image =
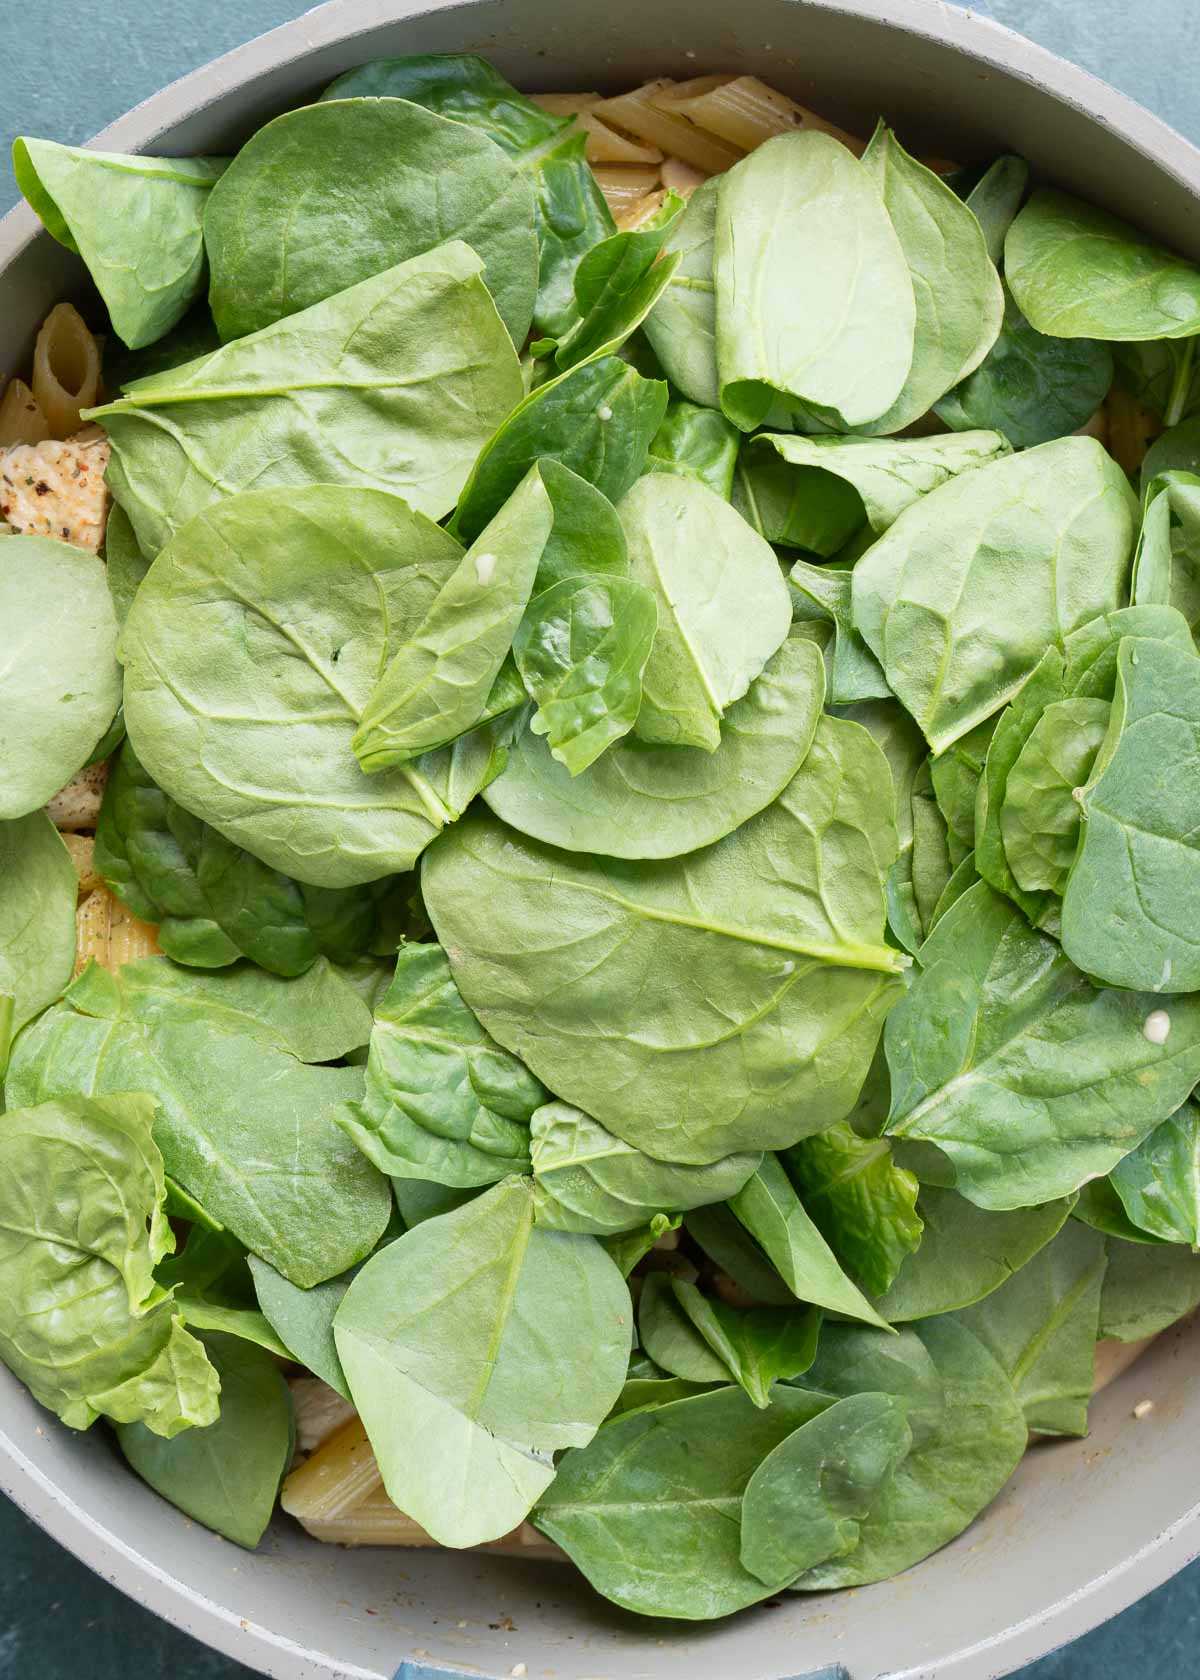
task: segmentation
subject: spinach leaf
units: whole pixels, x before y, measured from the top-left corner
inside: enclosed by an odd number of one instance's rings
[[[904,1327],[889,1337],[874,1329],[826,1321],[814,1364],[796,1382],[800,1386],[832,1399],[867,1392],[886,1392],[902,1403],[915,1449],[924,1451],[934,1443],[944,1424],[948,1390],[941,1371],[941,1361],[918,1329]]]
[[[457,535],[472,542],[517,488],[534,462],[557,462],[596,488],[611,503],[616,504],[642,473],[648,449],[662,421],[668,398],[664,382],[645,379],[618,356],[604,356],[584,363],[533,389],[506,417],[481,450],[462,492],[453,523]],[[561,510],[555,496],[556,519]]]
[[[631,1376],[626,1382],[621,1394],[607,1421],[637,1411],[645,1411],[704,1392],[707,1385],[694,1384],[678,1378]]]
[[[953,1161],[960,1192],[984,1208],[1028,1207],[1062,1196],[1110,1169],[1181,1104],[1200,1075],[1200,1007],[1185,995],[1172,1000],[1172,1031],[1166,1043],[1155,1043],[1142,1029],[1157,1000],[1136,992],[1097,989],[1070,963],[1053,940],[1029,927],[1018,910],[981,882],[950,907],[921,952],[922,969],[890,1020],[885,1039],[894,1092],[889,1133],[932,1141]]]
[[[1195,843],[1200,820],[1196,791],[1200,765],[1196,726],[1200,723],[1200,659],[1162,642],[1128,637],[1120,645],[1111,720],[1089,781],[1079,796],[1082,819],[1080,843],[1063,898],[1063,948],[1076,965],[1110,984],[1156,992],[1190,992],[1200,988],[1200,945],[1196,940],[1194,898],[1200,882],[1200,854]]]
[[[614,1136],[588,1115],[566,1103],[554,1101],[537,1109],[530,1120],[535,1222],[540,1226],[604,1236],[637,1229],[660,1213],[667,1214],[725,1201],[745,1183],[762,1158],[757,1154],[733,1154],[706,1166],[689,1166],[657,1161]]]
[[[364,1097],[336,1113],[337,1122],[381,1172],[404,1179],[427,1179],[456,1189],[488,1184],[529,1167],[529,1120],[548,1095],[523,1064],[493,1041],[463,1001],[454,982],[445,952],[437,945],[405,944],[398,955],[394,979],[376,1010],[371,1036]]]
[[[1149,499],[1148,492],[1155,479],[1173,472],[1184,472],[1195,476],[1200,470],[1200,416],[1194,416],[1171,427],[1157,436],[1150,444],[1141,465],[1140,484],[1144,502]],[[1180,346],[1168,344],[1164,348],[1178,350]],[[1200,367],[1195,370],[1195,378],[1200,382]]]
[[[754,1303],[780,1306],[793,1306],[796,1299],[762,1249],[726,1204],[713,1204],[689,1212],[684,1221],[687,1234],[711,1261],[733,1281]]]
[[[390,1497],[443,1544],[466,1546],[497,1538],[516,1526],[554,1479],[553,1452],[586,1445],[621,1393],[629,1354],[632,1316],[628,1293],[620,1274],[593,1238],[535,1228],[531,1182],[513,1177],[466,1205],[407,1232],[375,1256],[352,1283],[334,1321],[337,1348],[356,1405],[367,1429]]]
[[[85,1429],[101,1414],[119,1422],[143,1421],[157,1434],[169,1436],[195,1425],[209,1425],[217,1415],[219,1382],[201,1344],[182,1327],[172,1302],[154,1282],[153,1267],[174,1244],[164,1210],[163,1160],[153,1138],[154,1102],[147,1096],[127,1094],[95,1100],[75,1094],[24,1108],[16,1087],[10,1086],[0,1148],[0,1356],[39,1401],[74,1429]]]
[[[529,724],[532,734],[545,737],[551,757],[563,765],[572,778],[580,774],[634,727],[642,701],[642,678],[655,638],[659,613],[652,591],[632,579],[602,574],[583,574],[556,582],[533,599],[515,637],[513,652],[525,686],[537,703]]]
[[[617,507],[628,544],[630,576],[653,592],[658,608],[658,628],[643,676],[643,698],[634,731],[642,741],[673,746],[691,746],[713,751],[719,744],[721,719],[729,704],[741,698],[787,635],[792,616],[788,593],[772,550],[724,500],[694,479],[652,473],[639,480]]]
[[[1170,604],[1182,613],[1194,635],[1200,627],[1200,477],[1190,471],[1170,470],[1144,480],[1143,526],[1134,565],[1133,600],[1138,603],[1145,601]]]
[[[1051,337],[1030,325],[1005,286],[1003,323],[996,341],[981,364],[934,405],[935,414],[958,433],[985,426],[1003,434],[1015,449],[1029,448],[1078,431],[1098,409],[1114,379],[1113,357],[1107,346],[1088,337]]]
[[[645,472],[669,472],[696,479],[707,488],[727,500],[731,497],[740,440],[738,429],[715,409],[703,407],[685,400],[675,400],[669,404],[663,421],[651,442],[645,466]]]
[[[940,397],[981,364],[1000,331],[1004,307],[1001,285],[976,216],[940,177],[901,148],[891,130],[881,121],[863,155],[862,166],[876,183],[908,264],[916,308],[912,361],[899,394],[883,414],[871,418],[870,431],[882,434],[898,431],[922,417]]]
[[[817,422],[812,429],[848,428],[872,422],[891,408],[904,388],[914,354],[915,307],[905,254],[870,169],[830,135],[812,131],[776,136],[719,177],[714,252],[717,357],[722,410],[746,432],[762,424],[778,399]]]
[[[804,1209],[845,1269],[868,1294],[880,1295],[889,1288],[905,1259],[921,1242],[922,1222],[916,1208],[919,1185],[915,1176],[895,1163],[891,1144],[884,1138],[861,1138],[848,1122],[840,1122],[780,1153],[780,1161],[800,1196]]]
[[[480,1192],[475,1187],[464,1189],[448,1188],[429,1180],[392,1178],[392,1187],[399,1215],[405,1229],[411,1229],[427,1220],[455,1210],[474,1198]]]
[[[1142,1230],[1169,1243],[1184,1243],[1200,1252],[1200,1106],[1192,1099],[1166,1120],[1112,1170],[1111,1183],[1130,1220]]]
[[[584,255],[574,274],[575,317],[556,345],[555,362],[562,370],[598,356],[616,351],[643,322],[667,285],[679,263],[679,254],[663,254],[664,235],[683,209],[683,199],[669,192],[660,210],[641,228],[612,234]]]
[[[719,177],[714,176],[700,185],[692,195],[683,214],[672,225],[663,244],[663,255],[680,257],[667,286],[644,323],[644,333],[669,380],[682,396],[703,407],[717,410],[721,407],[716,355],[716,300],[713,270]]]
[[[270,1521],[280,1484],[293,1456],[294,1438],[292,1403],[287,1383],[268,1353],[232,1336],[209,1333],[200,1338],[220,1380],[220,1415],[213,1423],[166,1440],[139,1422],[126,1423],[117,1429],[118,1445],[135,1472],[165,1499],[204,1526],[246,1548],[256,1547]]]
[[[752,1474],[768,1453],[829,1403],[823,1397],[788,1388],[775,1388],[769,1407],[759,1410],[738,1387],[726,1387],[649,1409],[625,1413],[604,1428],[589,1447],[565,1454],[533,1517],[536,1526],[563,1549],[596,1589],[624,1608],[644,1614],[696,1620],[725,1615],[770,1595],[770,1590],[740,1562],[740,1517],[743,1494]]]
[[[0,545],[0,622],[4,627],[6,657],[0,669],[0,820],[17,819],[37,810],[83,766],[107,730],[121,701],[121,673],[115,657],[117,627],[106,584],[104,564],[94,555],[49,537],[15,536]]]
[[[729,1201],[733,1213],[762,1247],[796,1299],[887,1329],[887,1324],[851,1282],[796,1193],[778,1158],[768,1153],[759,1168]]]
[[[105,574],[115,616],[119,627],[123,626],[137,590],[149,569],[150,562],[141,552],[128,513],[117,503],[113,503],[109,510],[104,539]]]
[[[743,1566],[776,1591],[788,1586],[804,1571],[854,1550],[860,1539],[860,1523],[910,1450],[912,1437],[903,1406],[893,1395],[863,1393],[843,1398],[793,1432],[762,1461],[749,1480],[743,1497],[740,1553]]]
[[[97,826],[94,859],[109,888],[141,918],[158,925],[159,947],[176,961],[196,967],[222,967],[245,955],[273,973],[289,976],[304,972],[322,955],[340,963],[395,942],[402,890],[390,881],[334,889],[306,886],[267,866],[184,809],[155,786],[127,741],[111,767]]]
[[[204,235],[211,271],[210,306],[223,340],[243,338],[453,239],[478,252],[490,294],[514,344],[523,344],[533,315],[538,262],[532,181],[486,136],[405,100],[355,98],[312,104],[283,114],[257,131],[235,157],[211,195],[204,216]]]
[[[569,323],[573,301],[572,278],[584,254],[614,231],[611,213],[584,153],[586,135],[575,130],[572,118],[552,116],[514,89],[486,60],[470,54],[436,54],[379,60],[344,73],[322,94],[323,100],[369,97],[400,97],[483,131],[531,176],[535,193],[535,220],[539,249],[538,295],[532,324],[538,333],[558,337]]]
[[[825,559],[837,555],[858,536],[867,533],[862,498],[849,480],[810,464],[791,465],[775,434],[763,432],[744,439],[738,458],[731,499],[735,508],[760,535],[778,546],[802,549]],[[807,452],[807,441],[799,447]]]
[[[521,396],[519,365],[481,278],[480,259],[462,243],[451,243],[373,275],[347,290],[190,363],[136,382],[115,402],[89,413],[104,424],[114,452],[107,475],[145,553],[156,554],[191,516],[240,491],[328,484],[364,486],[402,494],[416,511],[438,520],[454,506],[479,449]]]
[[[1099,1337],[1131,1342],[1156,1335],[1194,1310],[1200,1302],[1200,1255],[1178,1245],[1127,1242],[1110,1237],[1107,1241],[1108,1263],[1101,1296]]]
[[[791,637],[780,646],[741,699],[733,703],[722,721],[719,743],[711,753],[699,747],[659,746],[626,737],[576,777],[554,759],[546,743],[525,729],[510,746],[504,771],[484,790],[485,800],[498,817],[529,837],[575,852],[596,852],[613,857],[670,857],[697,850],[730,834],[780,794],[803,763],[817,727],[825,686],[820,654],[812,644]]]
[[[821,1314],[815,1309],[760,1307],[741,1309],[703,1295],[693,1283],[661,1271],[644,1280],[639,1309],[639,1333],[644,1349],[667,1371],[695,1382],[723,1382],[732,1377],[760,1410],[770,1404],[772,1388],[777,1381],[793,1378],[809,1368],[815,1356]]]
[[[327,888],[358,885],[407,869],[439,830],[461,812],[501,763],[496,724],[396,770],[367,778],[349,748],[368,696],[388,661],[418,625],[462,555],[458,543],[398,498],[374,490],[309,486],[240,495],[197,516],[160,557],[138,593],[122,637],[127,725],[138,757],[157,785],[226,838],[299,881]]]
[[[356,1272],[352,1270],[305,1289],[297,1287],[261,1257],[251,1255],[248,1262],[258,1302],[264,1316],[298,1361],[348,1400],[350,1394],[336,1349],[333,1328],[334,1317]]]
[[[881,1315],[893,1324],[931,1317],[972,1305],[990,1295],[1030,1261],[1061,1230],[1073,1207],[1070,1198],[1008,1211],[997,1211],[977,1206],[955,1190],[922,1183],[916,1207],[922,1225],[920,1246],[902,1263],[889,1288],[875,1297],[874,1303]],[[900,1139],[896,1145],[901,1158],[907,1151]]]
[[[1019,306],[1034,328],[1057,337],[1131,341],[1189,337],[1200,331],[1200,271],[1110,214],[1054,189],[1042,188],[1035,192],[1009,228],[1005,243],[1006,279]]]
[[[547,491],[535,466],[445,579],[422,619],[389,660],[369,696],[351,744],[364,772],[376,774],[449,744],[480,722],[532,592],[539,561],[553,524],[553,511]]]
[[[1107,1262],[1104,1238],[1071,1219],[1051,1242],[996,1291],[959,1314],[957,1320],[973,1332],[1007,1372],[1029,1429],[1052,1434],[1085,1435],[1092,1388],[1102,1286]]]
[[[289,1362],[297,1356],[288,1344],[283,1341],[258,1307],[246,1249],[224,1228],[212,1229],[205,1223],[188,1227],[184,1248],[162,1260],[155,1272],[156,1282],[170,1292],[181,1321],[190,1329],[227,1333]],[[181,1201],[191,1202],[194,1210],[200,1206],[177,1185],[168,1185],[166,1212],[176,1218]]]
[[[853,569],[854,623],[882,665],[892,689],[919,723],[938,754],[1012,698],[1050,644],[1122,602],[1131,554],[1136,504],[1123,473],[1093,438],[1067,438],[985,465],[940,486],[905,511]]]
[[[60,145],[43,140],[18,137],[13,146],[13,166],[18,188],[54,238],[81,256],[107,308],[114,331],[131,350],[156,342],[183,316],[204,287],[205,269],[202,221],[209,192],[227,165],[224,159],[130,156]]]
[[[885,755],[891,776],[896,810],[898,853],[886,877],[887,922],[893,936],[908,953],[916,955],[924,936],[913,890],[914,810],[914,783],[927,755],[924,739],[908,713],[894,700],[885,699],[853,704],[836,710],[838,714],[865,727]]]
[[[1109,725],[1111,706],[1106,700],[1081,696],[1050,703],[1041,713],[1008,773],[999,818],[1005,856],[1019,886],[1027,892],[1049,891],[1061,896],[1076,853],[1080,834],[1081,810],[1074,791],[1086,784]]]
[[[422,874],[426,905],[464,998],[497,1040],[519,1056],[564,1100],[583,1107],[611,1131],[657,1158],[701,1164],[739,1150],[783,1146],[844,1116],[857,1096],[882,1017],[897,997],[903,958],[883,944],[883,880],[896,845],[880,750],[858,726],[826,717],[799,772],[776,801],[725,839],[685,858],[639,863],[565,854],[526,840],[489,817],[471,816],[453,826],[430,853]]]
[[[682,1215],[654,1214],[650,1222],[633,1230],[599,1238],[600,1245],[612,1260],[624,1278],[628,1279],[635,1268],[667,1233],[678,1230],[682,1222]]]
[[[813,617],[830,620],[834,627],[833,643],[826,651],[828,692],[831,704],[842,705],[890,697],[891,691],[878,663],[854,627],[851,608],[852,572],[831,565],[817,566],[799,559],[788,574],[791,593],[793,616],[797,620]]]
[[[1023,1412],[1004,1370],[978,1338],[955,1321],[939,1317],[905,1334],[918,1338],[930,1356],[946,1395],[938,1424],[930,1437],[922,1441],[912,1409],[908,1414],[914,1445],[860,1523],[858,1545],[842,1559],[832,1559],[802,1574],[793,1586],[804,1591],[859,1585],[887,1578],[918,1562],[962,1532],[1003,1487],[1025,1451],[1027,1435]],[[808,1378],[823,1378],[830,1365],[819,1359]],[[893,1392],[883,1381],[872,1380],[873,1373],[866,1378],[871,1391]],[[834,1376],[833,1392],[847,1392]],[[877,1333],[857,1332],[879,1341]],[[831,1356],[838,1344],[831,1339]]]
[[[0,823],[0,1080],[3,1076],[12,1037],[29,1021],[56,1000],[71,979],[75,961],[77,874],[69,852],[45,812],[34,811],[24,817]]]
[[[1159,1245],[1162,1239],[1154,1237],[1133,1223],[1126,1212],[1113,1184],[1111,1173],[1106,1177],[1093,1180],[1081,1188],[1071,1215],[1082,1223],[1106,1236],[1112,1236],[1123,1242]]]
[[[69,987],[64,999],[27,1028],[14,1048],[7,1085],[9,1101],[22,1105],[73,1091],[103,1096],[131,1090],[148,1092],[160,1106],[155,1133],[169,1172],[242,1242],[302,1286],[340,1273],[372,1249],[388,1217],[387,1183],[332,1125],[332,1107],[361,1091],[361,1069],[305,1065],[331,1060],[365,1041],[369,1012],[343,977],[322,961],[296,980],[279,979],[247,966],[206,975],[176,967],[162,957],[127,964],[117,976],[91,966]]]
[[[1005,154],[996,158],[979,177],[965,197],[965,202],[980,224],[989,258],[998,269],[1003,261],[1004,238],[1025,196],[1031,170],[1025,160],[1013,154]]]
[[[946,752],[931,759],[929,767],[931,783],[936,801],[945,819],[949,833],[962,851],[973,850],[976,841],[975,812],[978,788],[987,758],[988,749],[999,719],[987,720],[954,742]]]

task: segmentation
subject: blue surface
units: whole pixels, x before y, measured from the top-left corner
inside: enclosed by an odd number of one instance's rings
[[[107,0],[102,7],[75,0],[0,0],[0,76],[3,86],[0,126],[5,155],[15,133],[33,134],[68,142],[80,142],[172,79],[307,8],[291,0]],[[115,1680],[132,1666],[142,1680],[253,1680],[252,1671],[195,1644],[91,1575],[11,1507],[0,1502],[0,1672],[1,1680]],[[1149,106],[1191,139],[1200,141],[1200,93],[1195,70],[1195,0],[992,0],[978,8],[1098,74]],[[1200,1569],[1198,1563],[1105,1627],[1023,1671],[1022,1680],[1189,1680],[1200,1672]],[[7,178],[0,185],[0,213],[15,203],[16,192]]]

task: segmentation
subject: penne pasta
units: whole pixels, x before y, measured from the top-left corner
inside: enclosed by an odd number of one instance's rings
[[[79,880],[79,893],[81,899],[89,893],[103,886],[103,880],[94,863],[94,836],[78,833],[65,833],[62,837],[75,866]]]
[[[156,929],[132,915],[102,884],[86,895],[80,904],[76,914],[77,948],[75,972],[79,973],[92,961],[109,970],[116,970],[125,963],[160,953]]]
[[[329,1523],[345,1517],[356,1509],[368,1495],[382,1486],[382,1478],[363,1425],[356,1414],[330,1435],[307,1460],[286,1478],[281,1491],[281,1502],[284,1509],[307,1527]]]
[[[594,173],[609,206],[617,219],[660,186],[660,169],[653,165],[607,165],[596,168]]]
[[[292,1378],[289,1382],[295,1419],[297,1452],[304,1457],[313,1453],[336,1431],[357,1415],[351,1403],[321,1379],[307,1375]]]
[[[60,831],[94,830],[98,819],[107,777],[107,764],[103,762],[85,767],[51,798],[46,807],[48,815]]]
[[[615,215],[616,223],[619,231],[635,231],[649,223],[661,208],[665,198],[665,189],[659,188],[639,199]]]
[[[548,94],[531,96],[534,102],[553,115],[576,115],[576,128],[586,133],[585,157],[590,164],[631,163],[657,163],[663,159],[659,148],[644,145],[618,132],[591,114],[590,107],[600,102],[602,96],[597,93],[582,94]]]
[[[23,379],[13,378],[8,383],[0,400],[0,449],[18,445],[35,445],[48,439],[50,435],[48,424],[28,384]]]
[[[831,135],[860,156],[866,143],[754,77],[712,76],[662,89],[653,99],[660,108],[688,118],[695,126],[746,153],[777,134],[813,130]]]
[[[661,171],[663,186],[685,198],[689,198],[696,188],[709,178],[706,172],[700,170],[678,158],[672,157],[664,160]]]
[[[79,428],[81,411],[96,405],[99,397],[101,373],[100,353],[95,338],[72,305],[63,303],[56,306],[44,322],[36,341],[31,382],[33,395],[47,423],[51,438],[64,438]]]
[[[743,149],[698,128],[689,116],[659,103],[659,96],[676,84],[659,79],[632,92],[602,101],[590,109],[593,116],[628,133],[641,142],[659,147],[666,154],[675,156],[710,174],[728,169],[744,155]]]

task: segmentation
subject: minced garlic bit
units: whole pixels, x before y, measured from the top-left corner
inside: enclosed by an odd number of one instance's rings
[[[1135,1404],[1132,1416],[1139,1421],[1149,1415],[1154,1409],[1154,1401],[1148,1398],[1144,1398]]]
[[[494,574],[497,562],[497,556],[490,552],[484,552],[476,556],[475,565],[477,580],[480,585],[484,587],[489,585]]]
[[[1164,1045],[1171,1029],[1171,1017],[1165,1009],[1157,1009],[1149,1013],[1143,1024],[1143,1035],[1148,1042],[1155,1045]]]
[[[0,518],[19,534],[55,538],[98,553],[104,532],[109,496],[103,476],[111,453],[108,441],[95,427],[84,433],[63,441],[50,440],[34,445],[18,445],[0,453]]]

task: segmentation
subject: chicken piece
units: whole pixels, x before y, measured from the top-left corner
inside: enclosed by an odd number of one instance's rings
[[[0,453],[0,519],[20,534],[57,538],[94,553],[99,551],[103,539],[108,507],[108,491],[103,477],[111,453],[107,438],[94,426],[64,441],[46,441],[35,445],[21,444]]]
[[[99,816],[108,774],[108,760],[85,767],[51,798],[46,808],[51,820],[60,831],[94,830]]]

